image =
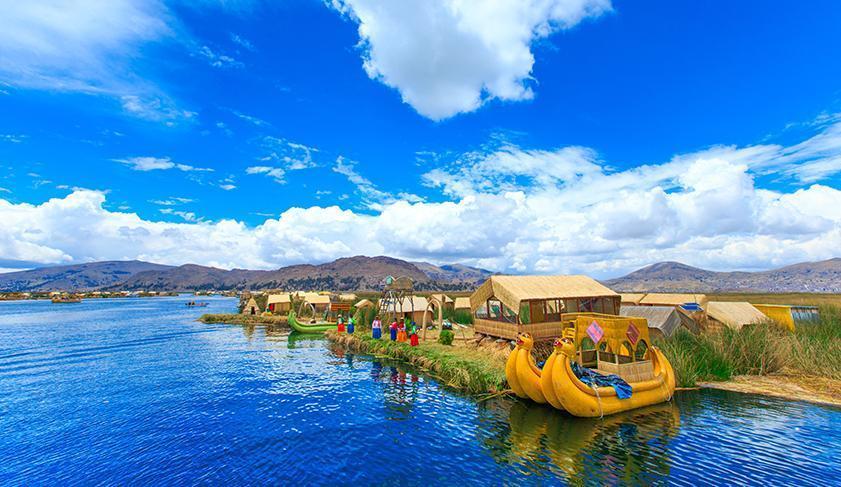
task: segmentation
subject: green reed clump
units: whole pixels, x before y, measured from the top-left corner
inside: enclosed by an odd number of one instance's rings
[[[445,308],[442,313],[443,318],[456,323],[463,324],[473,324],[473,316],[470,311],[462,310],[456,310],[452,308]]]
[[[820,307],[820,319],[816,322],[798,322],[794,333],[789,336],[787,345],[788,357],[787,366],[793,371],[806,375],[826,377],[841,380],[841,308],[829,305]]]
[[[412,348],[408,343],[395,342],[388,340],[376,340],[367,335],[356,333],[352,335],[327,332],[329,339],[347,348],[358,352],[376,356],[385,356],[389,358],[404,361],[420,369],[449,387],[468,393],[477,394],[503,390],[505,384],[504,361],[482,350],[458,346],[449,346],[428,342]]]
[[[288,326],[287,318],[284,316],[245,315],[241,314],[204,314],[197,320],[203,323],[248,324],[263,324]]]
[[[681,329],[669,339],[658,341],[658,345],[671,363],[675,372],[677,385],[681,387],[694,387],[699,381],[712,380],[727,380],[733,375],[732,365],[726,356],[715,346],[715,342],[705,335],[694,335],[686,330]]]
[[[718,380],[727,380],[734,375],[763,375],[781,371],[790,374],[841,379],[841,309],[833,306],[823,306],[820,320],[814,323],[804,322],[797,323],[795,332],[791,333],[770,322],[746,326],[738,330],[726,328],[720,332],[694,335],[685,330],[679,330],[673,337],[656,342],[674,366],[678,386],[692,386],[701,381]]]

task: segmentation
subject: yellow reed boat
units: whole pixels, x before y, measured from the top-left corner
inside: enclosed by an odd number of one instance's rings
[[[562,337],[555,340],[553,352],[547,360],[542,370],[537,368],[531,355],[534,339],[527,333],[521,333],[506,365],[506,374],[510,387],[519,397],[539,403],[546,403],[580,417],[598,417],[669,401],[675,390],[675,376],[671,365],[661,351],[650,344],[646,319],[588,313],[566,315],[562,327]],[[602,375],[618,375],[630,386],[630,397],[621,398],[613,386],[589,385],[595,380],[583,379],[578,376],[592,376],[592,370]]]

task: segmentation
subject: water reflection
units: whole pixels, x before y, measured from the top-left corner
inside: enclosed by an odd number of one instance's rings
[[[484,430],[488,435],[481,439],[497,462],[510,464],[536,475],[552,471],[570,480],[577,479],[599,484],[654,482],[668,478],[670,467],[668,442],[679,433],[680,417],[678,408],[673,403],[666,403],[599,419],[576,418],[544,406],[518,400],[500,400],[486,406],[495,416],[507,408],[508,424]]]

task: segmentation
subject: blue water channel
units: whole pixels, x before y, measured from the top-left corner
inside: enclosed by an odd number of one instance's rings
[[[403,365],[346,353],[316,336],[301,336],[266,326],[205,325],[194,320],[203,312],[231,312],[237,303],[231,298],[209,298],[209,308],[186,308],[187,297],[84,301],[80,304],[53,304],[48,301],[0,302],[0,485],[183,484],[225,485],[302,484],[498,485],[503,484],[704,484],[837,485],[841,476],[841,410],[756,396],[714,391],[680,392],[672,403],[598,420],[575,419],[548,408],[507,399],[482,402],[451,392]]]

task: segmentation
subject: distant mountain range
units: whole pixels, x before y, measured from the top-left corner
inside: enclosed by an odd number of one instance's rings
[[[472,290],[491,275],[490,271],[458,264],[439,266],[423,262],[410,262],[388,257],[372,257],[356,256],[318,265],[296,265],[268,271],[239,269],[227,270],[190,264],[175,267],[138,261],[113,261],[42,268],[18,272],[0,274],[0,291],[34,292],[45,291],[138,290],[163,291],[271,289],[380,290],[385,276],[408,276],[414,280],[416,289],[420,291],[442,290],[447,291]],[[797,264],[774,270],[755,272],[718,272],[701,269],[675,262],[662,262],[645,267],[620,278],[603,281],[610,288],[620,292],[830,292],[841,293],[841,257],[830,260]]]
[[[474,288],[493,273],[488,271],[458,264],[439,267],[429,263],[405,261],[387,257],[372,257],[356,256],[318,265],[296,265],[268,271],[239,269],[227,270],[191,264],[174,267],[138,261],[113,261],[42,268],[26,271],[0,274],[0,291],[29,292],[55,291],[132,290],[167,291],[266,289],[274,288],[291,289],[362,290],[380,290],[386,276],[407,276],[413,279],[417,290],[466,290]]]
[[[605,285],[619,292],[802,292],[826,292],[837,293],[841,292],[841,257],[823,261],[800,263],[773,270],[754,272],[717,272],[697,268],[676,262],[662,262],[645,267],[622,277],[605,281]]]

